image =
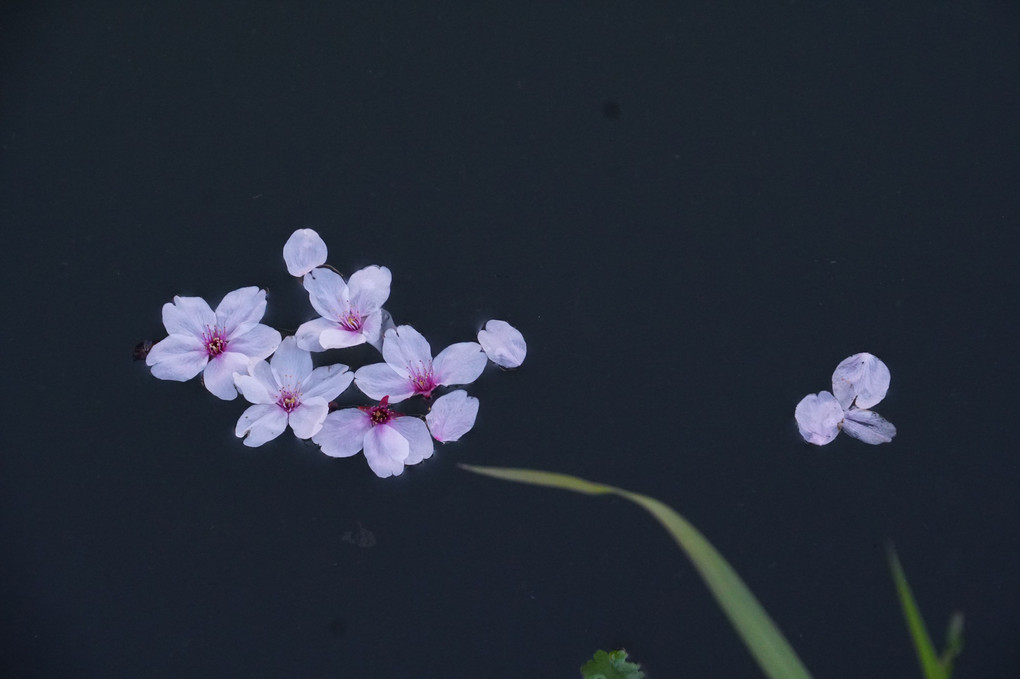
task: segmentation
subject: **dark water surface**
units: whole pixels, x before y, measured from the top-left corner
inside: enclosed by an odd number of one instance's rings
[[[623,645],[657,678],[760,676],[692,568],[657,525],[631,504],[474,478],[458,462],[557,470],[647,493],[677,508],[706,534],[748,582],[816,677],[919,677],[884,559],[883,542],[893,539],[934,637],[957,608],[968,616],[958,678],[1020,675],[1018,408],[1017,236],[1020,214],[1020,18],[1014,2],[903,2],[893,8],[769,1],[741,11],[711,3],[215,3],[9,3],[0,13],[0,171],[5,378],[0,461],[0,667],[11,677],[571,677],[595,649]],[[360,457],[334,461],[288,434],[254,451],[232,435],[244,403],[219,401],[196,383],[159,382],[130,357],[135,342],[164,337],[159,308],[176,294],[218,298],[246,284],[269,288],[268,324],[290,331],[313,316],[305,294],[283,267],[281,247],[302,226],[319,230],[338,269],[386,264],[395,274],[388,309],[441,346],[469,339],[488,318],[504,318],[523,330],[531,352],[519,372],[490,369],[469,390],[482,401],[475,430],[397,478],[378,479]],[[892,390],[876,409],[899,427],[894,443],[872,447],[843,436],[822,449],[803,443],[792,419],[799,398],[825,388],[838,361],[861,350],[879,355],[892,370]],[[369,350],[330,357],[356,365],[373,360]]]

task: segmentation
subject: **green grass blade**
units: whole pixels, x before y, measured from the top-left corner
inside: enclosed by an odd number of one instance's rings
[[[887,549],[890,567],[905,620],[915,648],[924,676],[928,679],[949,679],[949,670],[943,666],[938,657],[919,610],[917,606],[894,548],[890,544]]]
[[[472,472],[504,480],[568,490],[591,495],[614,494],[636,503],[654,516],[691,560],[725,614],[765,674],[772,679],[807,679],[811,676],[780,631],[751,592],[728,563],[694,526],[668,506],[652,498],[610,486],[591,482],[568,475],[524,469],[485,467],[460,464],[460,467]]]

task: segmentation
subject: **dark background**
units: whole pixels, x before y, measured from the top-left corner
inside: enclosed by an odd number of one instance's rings
[[[715,2],[557,3],[7,2],[0,14],[0,200],[4,380],[0,466],[0,665],[10,677],[570,677],[596,649],[622,645],[657,678],[760,675],[685,557],[650,518],[622,500],[592,498],[471,477],[456,462],[560,470],[655,496],[687,516],[729,558],[817,677],[920,677],[884,560],[883,542],[893,540],[938,646],[952,610],[967,615],[966,646],[956,677],[1017,676],[1020,668],[1018,397],[1017,230],[1020,213],[1020,18],[1014,2],[937,1],[863,4],[777,0],[721,7]],[[196,383],[159,382],[130,357],[135,342],[164,337],[159,308],[176,294],[203,296],[214,305],[227,291],[250,284],[270,288],[268,323],[291,331],[313,313],[284,267],[280,249],[292,229],[317,228],[344,273],[375,262],[395,272],[389,309],[440,347],[467,339],[488,318],[504,318],[523,330],[531,351],[521,371],[504,374],[491,366],[470,391],[482,400],[476,429],[397,479],[377,479],[361,457],[334,461],[288,435],[252,451],[232,435],[244,403],[218,401]],[[876,409],[899,427],[894,443],[874,448],[843,436],[822,449],[801,442],[791,416],[800,397],[827,388],[834,365],[859,350],[878,354],[893,372],[890,394]],[[327,358],[358,365],[375,358],[356,349]],[[376,538],[371,548],[351,543],[362,527]]]

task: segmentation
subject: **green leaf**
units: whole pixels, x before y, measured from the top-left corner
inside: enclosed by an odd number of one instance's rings
[[[627,661],[627,652],[623,649],[609,652],[598,650],[591,659],[580,668],[583,679],[645,679],[645,675],[640,669],[640,665]]]
[[[893,546],[889,543],[887,550],[890,567],[908,630],[910,634],[924,675],[926,679],[950,679],[954,659],[963,650],[963,615],[957,612],[951,617],[947,635],[947,648],[940,659],[936,652]]]
[[[732,568],[695,527],[669,507],[653,498],[610,486],[591,482],[569,475],[533,470],[462,465],[458,465],[471,472],[504,480],[568,490],[591,495],[615,494],[641,506],[660,522],[690,559],[727,617],[765,674],[772,679],[808,679],[810,674],[761,605]]]

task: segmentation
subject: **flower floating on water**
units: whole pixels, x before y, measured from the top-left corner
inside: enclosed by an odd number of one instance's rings
[[[319,235],[313,229],[300,229],[293,232],[283,248],[283,255],[288,272],[294,277],[301,277],[312,270],[325,264],[327,257],[327,248],[325,243]]]
[[[471,384],[480,376],[488,360],[477,342],[457,343],[449,346],[433,359],[429,343],[419,332],[409,325],[401,325],[386,332],[383,343],[382,351],[385,362],[361,367],[355,374],[355,384],[370,398],[379,399],[387,395],[393,404],[419,394],[427,399],[438,386]]]
[[[363,450],[370,467],[375,474],[382,478],[401,474],[405,466],[415,464],[431,456],[434,451],[432,439],[423,420],[393,411],[389,407],[389,399],[384,396],[376,406],[341,409],[329,414],[319,432],[311,439],[320,446],[324,454],[334,457],[350,457]]]
[[[465,390],[455,390],[436,399],[425,419],[432,437],[441,443],[456,441],[473,427],[476,419],[479,407],[479,399],[469,396]]]
[[[507,322],[500,320],[490,320],[477,335],[478,341],[488,358],[498,365],[505,368],[515,368],[520,366],[523,362],[527,352],[527,346],[522,334]]]
[[[260,323],[266,308],[266,291],[253,286],[232,291],[225,296],[214,312],[203,298],[175,296],[173,303],[163,305],[163,322],[169,336],[151,347],[146,357],[146,363],[157,378],[184,382],[202,373],[206,389],[221,399],[231,400],[238,396],[234,384],[234,373],[246,373],[251,362],[269,357],[281,342],[280,332]]]
[[[313,369],[310,352],[298,348],[294,337],[286,337],[268,363],[264,360],[257,361],[249,369],[249,374],[234,376],[237,389],[253,405],[244,412],[238,421],[235,432],[238,437],[244,437],[244,445],[256,447],[279,436],[289,424],[295,435],[301,439],[309,439],[320,430],[328,412],[328,402],[341,394],[351,384],[353,377],[346,365],[336,364]]]
[[[367,342],[374,343],[380,336],[383,324],[382,304],[389,298],[392,274],[387,267],[369,266],[354,273],[346,283],[338,273],[326,268],[315,268],[304,275],[304,286],[308,292],[311,304],[321,317],[301,325],[296,334],[299,348],[311,351],[322,351],[326,349],[350,347]]]
[[[882,401],[887,393],[891,378],[888,368],[881,360],[869,353],[858,353],[839,363],[832,376],[833,393],[824,391],[817,394],[810,394],[800,401],[795,410],[795,416],[801,435],[807,441],[816,445],[824,445],[832,441],[841,430],[853,437],[870,444],[889,443],[896,434],[895,426],[876,413],[867,409]]]

